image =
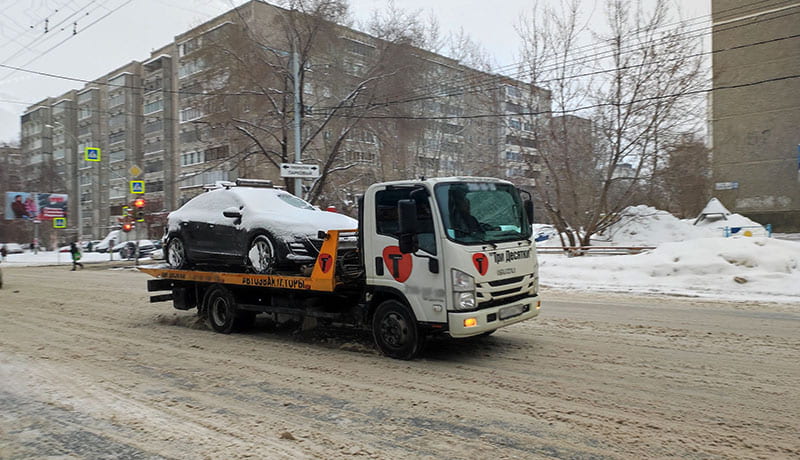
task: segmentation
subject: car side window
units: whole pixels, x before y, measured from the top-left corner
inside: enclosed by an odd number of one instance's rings
[[[415,189],[407,188],[400,189],[389,189],[376,192],[376,221],[377,233],[395,238],[399,238],[399,224],[397,206],[398,200],[411,199],[411,192]],[[437,255],[433,219],[433,215],[428,197],[423,194],[414,198],[416,203],[419,248],[433,255]]]

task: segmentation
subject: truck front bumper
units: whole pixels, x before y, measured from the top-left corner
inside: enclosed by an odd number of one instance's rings
[[[468,312],[448,312],[448,326],[449,334],[455,338],[463,338],[477,335],[487,332],[538,316],[541,304],[539,296],[538,295],[500,306]]]

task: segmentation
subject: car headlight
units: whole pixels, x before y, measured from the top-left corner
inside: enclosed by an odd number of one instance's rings
[[[451,272],[454,297],[454,309],[459,310],[468,310],[476,308],[475,285],[474,277],[461,271],[453,268]]]

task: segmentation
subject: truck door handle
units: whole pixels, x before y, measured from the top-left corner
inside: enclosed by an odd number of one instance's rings
[[[384,274],[384,267],[383,258],[379,256],[375,258],[375,267],[376,275],[379,276],[383,276]]]

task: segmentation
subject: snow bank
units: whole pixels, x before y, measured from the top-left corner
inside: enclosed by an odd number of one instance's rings
[[[540,281],[546,286],[568,289],[680,295],[744,301],[762,300],[800,304],[800,243],[759,237],[734,237],[730,238],[703,238],[680,242],[670,242],[659,245],[655,250],[638,255],[620,256],[567,258],[562,255],[540,255]]]
[[[656,245],[667,242],[685,241],[690,239],[705,238],[716,236],[723,236],[722,232],[717,232],[704,227],[694,227],[691,222],[678,219],[668,212],[644,205],[627,207],[620,215],[620,220],[602,234],[597,236],[598,243],[605,242],[620,245]]]

